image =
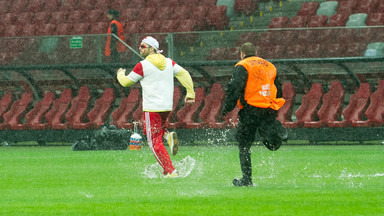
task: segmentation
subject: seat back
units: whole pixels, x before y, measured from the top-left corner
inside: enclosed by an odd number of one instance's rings
[[[369,106],[365,112],[365,114],[369,121],[382,122],[383,122],[384,106],[384,80],[380,80],[376,91],[371,94],[370,99],[370,104]]]
[[[214,83],[211,88],[210,93],[210,94],[205,97],[204,100],[204,106],[202,110],[199,115],[200,119],[204,122],[210,123],[211,122],[217,122],[219,115],[220,110],[221,112],[222,103],[224,99],[225,95],[225,93],[220,83]]]
[[[106,88],[102,96],[96,100],[95,101],[94,107],[92,109],[87,115],[89,122],[91,122],[100,125],[104,124],[106,122],[108,115],[112,109],[114,100],[115,100],[115,96],[113,88]]]
[[[317,115],[316,115],[319,108],[319,106],[321,102],[321,98],[323,94],[323,89],[320,83],[313,83],[310,92],[306,94],[302,97],[302,101],[300,107],[295,111],[295,115],[299,122],[301,122],[312,121],[316,119]]]
[[[197,118],[197,112],[200,108],[202,105],[205,95],[205,90],[203,87],[199,87],[195,89],[195,103],[191,104],[184,104],[184,106],[178,111],[176,115],[178,120],[178,122],[188,123],[192,122],[196,122]]]
[[[28,107],[33,101],[33,93],[31,92],[25,92],[19,100],[12,104],[11,109],[7,112],[4,115],[4,122],[5,122],[11,125],[13,124],[17,124],[21,123],[21,119],[24,118],[25,114],[27,111]]]
[[[166,122],[172,122],[176,121],[177,117],[176,116],[178,105],[180,102],[182,98],[182,93],[179,85],[174,87],[173,100],[173,106],[172,110],[168,116]]]
[[[10,107],[13,102],[13,96],[11,92],[4,94],[1,99],[0,102],[0,118],[2,118],[4,113],[6,113]]]
[[[344,100],[344,91],[340,81],[333,81],[331,84],[330,90],[325,94],[323,95],[322,100],[322,105],[317,114],[320,120],[325,122],[338,120],[340,119],[343,106],[342,107]]]
[[[89,88],[85,86],[81,86],[79,90],[78,95],[74,98],[72,99],[71,103],[71,107],[67,113],[65,115],[66,119],[69,124],[77,123],[81,123],[85,121],[86,119],[86,112],[89,106],[90,99],[90,95]]]
[[[122,100],[121,101],[119,106],[112,114],[112,116],[114,123],[126,123],[132,116],[132,114],[137,106],[138,103],[140,99],[139,90],[140,89],[131,89],[130,93],[127,97]]]
[[[64,89],[61,94],[60,98],[53,101],[51,109],[45,114],[45,116],[47,123],[51,125],[54,124],[60,124],[64,122],[64,115],[68,108],[70,104],[72,97],[72,90],[70,89]]]
[[[348,106],[344,109],[343,114],[345,120],[348,121],[359,121],[363,119],[363,115],[365,110],[367,107],[371,93],[371,87],[369,83],[361,83],[360,87],[357,93],[354,94],[350,97]]]
[[[284,82],[282,86],[282,96],[285,100],[285,104],[278,110],[278,114],[277,118],[280,122],[291,121],[292,111],[293,113],[293,108],[295,100],[295,91],[293,86],[292,83],[288,82]]]
[[[44,98],[35,104],[32,110],[26,114],[26,119],[28,124],[37,124],[42,123],[44,115],[50,108],[53,102],[54,98],[54,93],[52,92],[47,92],[44,96]]]

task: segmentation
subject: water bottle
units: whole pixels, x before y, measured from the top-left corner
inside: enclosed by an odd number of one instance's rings
[[[137,127],[138,122],[133,122],[134,126],[134,131],[132,135],[130,137],[130,145],[129,149],[132,150],[140,150],[141,148],[142,138],[138,133],[138,125]]]

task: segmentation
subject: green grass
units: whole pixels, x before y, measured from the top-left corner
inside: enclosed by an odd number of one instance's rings
[[[237,188],[231,185],[232,178],[241,176],[237,147],[233,146],[217,147],[210,146],[200,147],[182,147],[177,156],[171,158],[178,162],[189,155],[196,160],[195,167],[188,177],[175,179],[149,178],[143,174],[145,167],[157,163],[147,146],[139,151],[93,151],[77,152],[71,151],[71,147],[0,147],[0,215],[384,215],[384,146],[378,145],[368,146],[284,146],[276,152],[271,152],[261,146],[252,146],[253,178],[256,187],[248,188]]]

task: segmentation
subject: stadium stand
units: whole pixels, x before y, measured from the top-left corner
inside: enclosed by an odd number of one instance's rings
[[[302,3],[302,5],[297,14],[299,16],[309,16],[316,15],[317,10],[319,7],[319,2],[318,2],[312,1],[314,2],[306,2]]]
[[[13,94],[10,92],[3,94],[0,100],[0,118],[2,121],[3,123],[3,117],[4,113],[6,113],[9,109],[13,102]]]

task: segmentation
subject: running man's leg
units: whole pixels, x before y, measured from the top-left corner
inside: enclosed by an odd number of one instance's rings
[[[172,173],[175,169],[170,158],[168,153],[164,145],[162,140],[163,136],[163,132],[164,133],[162,124],[164,116],[167,113],[144,112],[145,126],[145,132],[147,137],[148,143],[155,157],[158,162],[167,173]]]

